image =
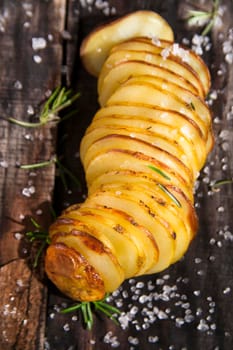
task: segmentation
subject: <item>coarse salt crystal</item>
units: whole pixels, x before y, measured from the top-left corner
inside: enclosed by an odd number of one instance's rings
[[[41,56],[37,55],[34,55],[33,58],[34,62],[38,64],[42,62],[42,60]]]
[[[0,160],[0,167],[4,168],[8,168],[8,162],[6,160],[2,160],[1,162]]]
[[[33,37],[32,40],[32,46],[33,50],[37,51],[46,48],[47,44],[47,42],[44,38],[40,37]]]
[[[16,82],[15,80],[14,87],[14,88],[18,90],[22,90],[23,88],[23,87],[22,83],[18,80]]]

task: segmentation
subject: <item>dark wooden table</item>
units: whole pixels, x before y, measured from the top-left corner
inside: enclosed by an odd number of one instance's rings
[[[80,202],[86,190],[83,171],[78,156],[80,140],[97,107],[96,81],[83,70],[79,57],[79,46],[82,39],[96,25],[123,14],[139,9],[153,9],[166,18],[175,31],[177,41],[188,40],[189,46],[198,46],[194,34],[201,33],[199,29],[188,28],[182,18],[188,1],[136,0],[132,1],[44,0],[1,0],[0,5],[0,206],[0,350],[7,350],[84,350],[91,349],[102,350],[114,348],[148,350],[152,349],[189,350],[230,350],[233,346],[233,192],[232,183],[221,185],[216,192],[211,185],[214,181],[232,179],[233,165],[233,11],[231,0],[220,1],[221,22],[216,22],[206,42],[202,43],[203,57],[209,66],[212,77],[212,86],[209,99],[213,113],[214,129],[216,137],[215,147],[199,178],[196,195],[196,205],[200,223],[198,235],[184,259],[164,272],[157,275],[127,281],[113,297],[112,303],[122,310],[121,327],[98,314],[94,315],[95,321],[92,331],[84,329],[79,313],[64,315],[58,311],[72,302],[60,294],[47,280],[43,273],[43,263],[37,271],[31,268],[32,253],[24,233],[32,229],[31,216],[46,229],[52,219],[50,206],[58,213],[69,204]],[[51,90],[60,84],[69,86],[82,94],[76,104],[77,114],[65,122],[33,129],[18,126],[7,121],[8,116],[29,122],[33,119],[32,115]],[[56,153],[62,163],[78,178],[83,186],[81,190],[70,180],[68,192],[64,187],[59,176],[55,182],[55,164],[39,169],[24,170],[19,166],[51,160]],[[206,1],[204,6],[211,6],[212,1]],[[130,319],[128,326],[124,329],[125,321]]]

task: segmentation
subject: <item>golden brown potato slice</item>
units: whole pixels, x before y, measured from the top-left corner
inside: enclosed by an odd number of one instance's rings
[[[99,204],[97,208],[87,208],[84,203],[81,209],[81,213],[89,212],[90,211],[99,215],[105,220],[108,227],[112,228],[115,232],[116,237],[122,236],[123,239],[127,238],[128,242],[129,241],[136,247],[137,251],[137,256],[135,260],[134,265],[136,262],[136,269],[132,275],[132,270],[127,276],[130,277],[143,274],[146,270],[157,262],[158,258],[158,248],[151,232],[136,222],[135,219],[127,215],[123,212],[115,209],[105,208],[99,206]],[[126,250],[124,256],[120,245],[118,245],[119,249],[116,253],[116,257],[122,262],[121,266],[127,271],[129,269],[127,260],[127,256],[129,252],[131,253],[130,247],[128,244],[128,250]],[[106,229],[106,234],[111,241],[112,235],[112,230],[110,234],[110,232]],[[129,260],[133,260],[131,256]],[[122,255],[121,260],[119,257]],[[98,228],[101,230],[101,227]],[[124,262],[122,261],[124,258]]]
[[[119,195],[114,192],[102,192],[97,192],[87,199],[87,205],[95,207],[99,205],[123,211],[134,218],[136,222],[140,222],[140,224],[149,230],[153,235],[157,245],[158,246],[159,256],[158,260],[154,267],[149,270],[149,273],[157,272],[162,270],[169,266],[173,259],[175,250],[175,240],[173,234],[165,224],[165,222],[161,222],[158,218],[151,216],[147,207],[141,203],[141,204],[131,196],[129,197],[123,194]]]
[[[202,167],[206,159],[206,144],[202,136],[201,131],[196,123],[189,118],[184,115],[180,113],[169,111],[164,110],[156,107],[151,108],[144,105],[132,104],[130,105],[126,104],[122,104],[110,106],[100,109],[96,114],[93,120],[93,128],[91,124],[87,130],[87,133],[95,127],[97,120],[103,125],[103,123],[107,122],[108,116],[110,116],[117,121],[119,119],[129,118],[133,121],[134,120],[154,121],[171,128],[173,134],[180,134],[190,143],[191,147],[196,154],[196,158],[199,160],[200,164],[199,168]],[[173,126],[176,125],[176,128]]]
[[[160,169],[165,173],[171,178],[171,183],[175,185],[180,188],[185,194],[188,198],[192,198],[192,189],[184,179],[184,178],[180,176],[178,172],[168,166],[165,162],[161,162],[152,157],[145,156],[140,153],[123,150],[112,150],[101,154],[97,157],[91,161],[86,169],[86,179],[89,187],[99,176],[105,173],[112,171],[130,170],[141,173],[150,173],[152,177],[157,177],[156,173],[147,166],[154,166]]]
[[[94,237],[88,234],[88,232],[76,230],[74,230],[69,234],[57,234],[54,238],[54,244],[61,243],[65,245],[65,246],[73,249],[84,257],[89,263],[96,270],[103,280],[106,291],[111,292],[118,288],[124,279],[124,273],[118,262],[115,257],[108,248],[104,246],[101,242]]]
[[[134,198],[138,200],[139,203],[143,203],[148,208],[150,215],[155,217],[162,221],[172,231],[175,238],[175,250],[174,254],[173,261],[174,262],[178,260],[183,256],[187,249],[190,241],[189,239],[190,235],[187,229],[188,225],[185,225],[183,220],[182,215],[177,215],[177,211],[174,213],[169,207],[169,202],[171,201],[171,197],[167,196],[164,201],[161,196],[161,193],[166,194],[159,186],[149,190],[144,187],[141,187],[139,182],[136,184],[126,184],[119,187],[119,185],[112,184],[104,187],[104,191],[108,191],[112,190],[117,189],[120,197],[125,195],[131,198],[133,193]],[[180,206],[178,211],[182,210],[182,206]]]
[[[177,94],[173,94],[165,89],[165,85],[163,90],[163,88],[159,88],[154,85],[147,82],[143,82],[137,83],[138,82],[132,83],[128,82],[118,89],[111,97],[107,102],[107,106],[110,106],[124,103],[131,104],[131,102],[135,104],[135,100],[139,104],[149,107],[157,107],[162,108],[165,110],[170,110],[186,115],[196,123],[199,127],[206,142],[208,142],[209,137],[211,142],[213,138],[210,129],[210,116],[208,112],[203,108],[204,114],[197,113],[197,109],[199,112],[199,106],[202,111],[201,107],[202,102],[198,102],[195,100],[194,110],[192,106],[192,101],[186,93],[182,89],[182,96],[178,96]]]
[[[172,72],[166,68],[149,62],[145,62],[134,59],[121,62],[113,67],[105,76],[99,89],[99,99],[100,105],[104,106],[109,98],[117,88],[130,78],[140,75],[149,75],[157,77],[165,78],[170,81],[188,90],[197,95],[198,91],[196,87],[189,82],[185,77]]]
[[[121,232],[117,228],[116,221],[108,219],[105,214],[99,210],[91,208],[85,208],[83,205],[78,211],[74,210],[69,212],[68,217],[77,220],[86,225],[89,233],[97,238],[106,246],[107,246],[116,257],[119,263],[124,270],[125,278],[131,277],[137,274],[142,268],[145,263],[145,253],[139,245],[139,249],[125,228]],[[130,256],[127,255],[130,250]]]
[[[105,288],[103,280],[92,265],[78,252],[62,243],[52,243],[48,248],[46,253],[45,268],[47,275],[62,292],[69,297],[75,300],[90,301],[101,300],[105,295]]]
[[[180,63],[185,66],[189,66],[201,82],[204,93],[205,94],[201,97],[205,97],[208,92],[210,88],[210,74],[208,69],[206,65],[200,56],[198,56],[195,52],[180,44],[165,40],[155,40],[148,38],[143,37],[139,38],[133,38],[117,45],[112,48],[111,53],[120,50],[126,50],[145,51],[155,53],[160,53],[163,59],[170,59]]]
[[[205,97],[205,92],[202,84],[199,77],[196,73],[190,66],[186,65],[182,62],[169,58],[165,59],[161,56],[160,52],[156,53],[128,50],[119,50],[111,54],[105,62],[100,73],[98,81],[98,91],[100,94],[103,84],[104,80],[108,73],[116,66],[125,62],[132,61],[141,62],[155,65],[165,70],[164,74],[169,73],[178,75],[182,77],[191,83],[197,89],[198,93],[201,97]]]
[[[106,186],[114,184],[118,186],[123,186],[126,184],[141,184],[139,185],[147,190],[147,191],[152,190],[158,194],[159,192],[160,201],[165,205],[169,205],[169,209],[171,210],[185,220],[185,222],[188,222],[187,230],[189,233],[189,240],[192,240],[197,229],[197,217],[193,206],[189,198],[187,198],[181,190],[173,185],[161,175],[157,174],[158,175],[156,180],[150,177],[150,174],[139,174],[132,171],[119,171],[117,172],[111,172],[107,174],[106,173],[96,179],[90,187],[89,192],[90,195],[100,189],[104,191]],[[174,196],[182,206],[182,212],[176,202],[163,191],[161,191],[161,187],[157,185],[159,184],[165,186]]]
[[[140,120],[139,118],[135,119],[124,119],[107,117],[96,120],[98,121],[92,123],[93,128],[87,133],[82,140],[81,153],[80,151],[81,159],[84,159],[87,151],[91,145],[99,139],[110,134],[127,135],[145,141],[162,149],[165,150],[182,161],[192,172],[194,178],[196,178],[200,169],[200,165],[192,146],[184,137],[178,133],[176,129],[171,128],[164,124],[151,121]],[[102,126],[104,121],[105,128]]]
[[[120,42],[135,37],[140,36],[152,37],[156,36],[160,38],[172,41],[174,37],[172,29],[162,17],[156,13],[152,11],[141,10],[125,16],[111,22],[111,24],[101,26],[90,33],[83,41],[80,50],[80,56],[87,71],[94,76],[98,76],[101,68],[112,47]]]
[[[149,158],[153,158],[160,162],[165,162],[170,169],[177,172],[190,186],[192,186],[193,180],[192,172],[190,170],[179,158],[177,158],[168,152],[154,145],[142,140],[132,137],[125,135],[113,135],[109,135],[104,137],[95,142],[87,151],[83,159],[83,163],[85,168],[87,168],[90,162],[96,157],[102,153],[105,153],[112,150],[127,151],[138,152],[136,153],[144,155]]]

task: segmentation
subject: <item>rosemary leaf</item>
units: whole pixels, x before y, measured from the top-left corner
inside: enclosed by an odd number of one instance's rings
[[[70,307],[68,307],[66,308],[61,310],[60,313],[64,314],[69,313],[76,311],[80,309],[82,305],[82,303],[79,303],[74,305]]]
[[[148,167],[152,170],[156,172],[165,178],[165,179],[170,180],[172,179],[160,169],[154,166],[148,165]]]
[[[214,190],[220,189],[218,188],[220,187],[227,184],[232,184],[233,182],[233,180],[231,179],[225,179],[221,180],[217,180],[211,185],[211,189]]]
[[[34,169],[42,168],[50,165],[55,162],[57,161],[54,159],[52,159],[50,160],[38,163],[30,164],[25,164],[20,166],[21,169],[29,170]]]
[[[38,229],[41,228],[41,225],[38,223],[37,222],[34,218],[31,217],[30,220],[34,226],[34,227]]]
[[[94,322],[93,315],[92,306],[94,306],[94,309],[101,312],[108,317],[115,323],[118,324],[117,320],[114,316],[114,314],[121,314],[120,310],[119,310],[115,307],[107,303],[106,300],[109,294],[106,294],[104,298],[102,300],[90,302],[81,302],[72,306],[66,308],[59,311],[63,314],[66,314],[75,311],[81,310],[82,318],[83,316],[83,321],[87,329],[90,330],[92,327]]]
[[[114,313],[121,314],[120,310],[115,307],[111,305],[106,303],[106,302],[99,301],[98,304],[99,305],[101,305],[104,309],[108,310],[112,313]],[[95,302],[94,303],[95,305]]]
[[[39,265],[38,264],[39,259],[47,245],[47,240],[44,241],[43,240],[35,256],[33,264],[33,268],[35,268]]]
[[[162,191],[164,191],[177,206],[177,207],[181,208],[182,206],[178,199],[163,185],[162,184],[158,184],[158,185]]]
[[[91,304],[89,301],[86,305],[88,322],[87,323],[87,329],[90,330],[91,330],[94,322],[93,317],[92,311],[91,308]]]
[[[30,128],[36,128],[41,126],[41,123],[39,122],[36,123],[26,122],[19,120],[18,120],[14,118],[10,117],[6,119],[8,120],[8,121],[12,123],[23,127]]]

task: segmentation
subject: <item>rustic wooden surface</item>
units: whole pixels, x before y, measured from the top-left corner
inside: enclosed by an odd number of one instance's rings
[[[184,259],[163,273],[156,276],[149,276],[125,283],[112,303],[119,305],[122,312],[128,312],[133,305],[139,309],[125,331],[100,315],[95,315],[95,323],[92,331],[85,330],[78,314],[62,315],[58,311],[66,305],[71,305],[71,301],[60,294],[43,276],[43,269],[34,272],[31,267],[31,251],[22,234],[31,229],[29,217],[33,217],[46,228],[51,219],[49,207],[51,203],[58,213],[69,204],[81,201],[85,190],[84,176],[78,156],[79,142],[97,107],[96,81],[85,72],[80,63],[78,51],[81,40],[91,29],[113,17],[144,8],[155,10],[167,19],[175,31],[178,42],[185,38],[193,39],[194,31],[186,27],[181,19],[187,1],[152,1],[148,0],[126,1],[109,0],[107,9],[113,12],[108,16],[106,8],[99,9],[97,1],[59,0],[43,1],[29,0],[20,2],[11,0],[0,2],[0,112],[0,194],[0,285],[1,289],[0,308],[0,350],[66,350],[111,349],[115,345],[107,342],[106,333],[116,339],[115,346],[120,349],[221,350],[231,350],[233,342],[233,256],[232,252],[233,232],[232,218],[233,202],[233,184],[222,185],[217,192],[210,191],[211,180],[232,179],[233,165],[233,67],[227,62],[225,41],[229,41],[229,54],[233,52],[233,12],[231,0],[220,1],[224,19],[222,25],[213,27],[210,38],[211,47],[203,56],[209,66],[212,76],[212,105],[216,143],[207,165],[202,171],[196,195],[197,209],[200,221],[199,234]],[[56,127],[49,126],[38,129],[27,129],[11,124],[4,119],[10,116],[24,120],[30,120],[30,105],[35,109],[49,91],[61,83],[73,86],[74,91],[81,91],[81,96],[77,104],[78,110],[77,115]],[[63,164],[79,178],[82,184],[82,192],[71,181],[67,192],[58,178],[53,198],[55,179],[54,166],[34,171],[20,170],[20,164],[29,164],[50,159],[56,153],[61,157]],[[153,291],[153,307],[158,309],[157,319],[148,326],[143,310],[147,304],[133,299],[136,292],[147,297]],[[46,48],[37,51],[32,48],[32,37],[46,39]],[[146,286],[149,282],[155,287],[150,293]],[[136,283],[142,281],[146,285],[141,289]],[[173,287],[174,293],[164,293]],[[41,63],[35,62],[39,55]]]

